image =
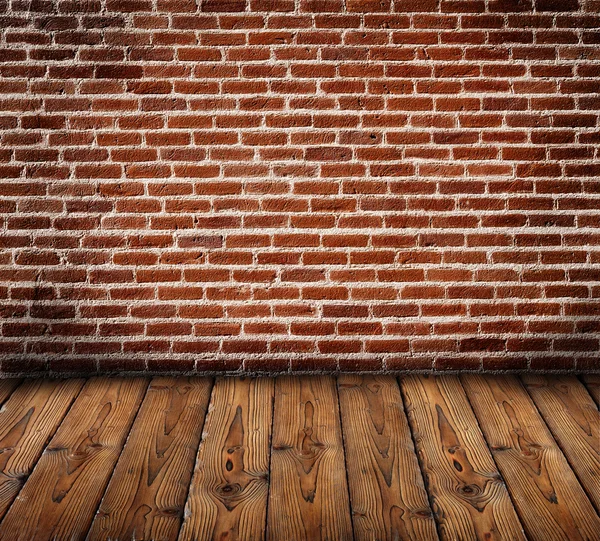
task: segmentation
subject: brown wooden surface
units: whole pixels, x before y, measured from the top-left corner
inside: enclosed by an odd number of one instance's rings
[[[600,416],[592,398],[599,387],[600,378],[529,374],[518,377],[505,375],[407,376],[398,381],[388,376],[347,374],[339,377],[218,378],[213,387],[210,379],[179,377],[93,379],[0,381],[0,541],[82,541],[327,540],[331,541],[413,539],[472,540],[524,539],[523,528],[532,541],[600,540],[600,519],[597,512],[600,474]]]
[[[596,405],[600,407],[600,374],[585,374],[582,378],[590,394],[595,401]]]
[[[512,540],[525,539],[521,526],[508,494],[481,433],[460,382],[456,376],[444,376],[436,377],[415,375],[402,378],[401,382],[408,416],[416,443],[418,454],[426,479],[441,537],[448,540],[463,539],[499,539]]]
[[[338,379],[338,386],[351,501],[354,534],[356,540],[415,540],[434,541],[438,536],[414,448],[409,427],[403,409],[402,400],[396,379],[390,376],[354,375],[341,375]]]
[[[574,376],[555,376],[527,375],[522,378],[531,397],[552,433],[553,437],[560,447],[597,510],[600,510],[600,413],[583,384]]]
[[[11,379],[0,379],[0,404],[3,404],[9,397],[17,387],[21,384],[22,380],[20,379],[13,378]]]
[[[276,382],[268,525],[268,539],[275,541],[333,541],[352,538],[352,532],[343,447],[340,428],[336,381],[331,377],[280,377]]]
[[[94,521],[88,539],[95,540],[133,539],[138,540],[168,541],[177,539],[190,480],[209,400],[212,383],[209,378],[156,377],[151,382],[128,439]]]
[[[26,381],[16,388],[3,406],[0,415],[0,518],[3,517],[32,471],[48,442],[53,435],[80,391],[84,383],[83,379],[59,380],[44,380],[39,379]]]
[[[146,379],[104,378],[95,378],[88,381],[38,462],[33,472],[6,515],[0,526],[0,540],[36,541],[49,540],[72,540],[84,538],[126,438],[147,386]]]
[[[236,540],[262,539],[265,532],[269,478],[270,439],[274,389],[274,380],[267,378],[255,379],[221,378],[216,381],[200,447],[185,513],[185,519],[179,539],[192,541],[201,539]]]
[[[469,374],[462,376],[463,383],[496,462],[509,488],[529,539],[544,541],[584,540],[597,540],[600,533],[600,520],[593,507],[524,387],[515,376],[489,376]]]

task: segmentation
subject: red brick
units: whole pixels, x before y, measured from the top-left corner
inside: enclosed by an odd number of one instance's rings
[[[33,5],[34,19],[7,18],[0,70],[0,179],[0,226],[7,232],[0,241],[0,291],[3,337],[0,372],[33,371],[134,371],[492,370],[597,370],[599,297],[599,195],[598,70],[593,52],[599,18],[573,0],[416,1],[362,0],[157,0],[108,1],[106,15],[98,3],[61,2],[56,15],[51,0]]]

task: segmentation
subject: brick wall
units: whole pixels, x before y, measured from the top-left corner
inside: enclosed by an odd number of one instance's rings
[[[0,0],[0,246],[1,372],[132,370],[257,370],[562,369],[599,369],[600,309],[600,1],[592,0],[202,0]]]

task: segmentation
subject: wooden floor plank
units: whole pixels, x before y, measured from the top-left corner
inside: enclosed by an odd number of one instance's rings
[[[37,464],[34,470],[0,525],[0,540],[28,541],[84,539],[126,438],[147,386],[147,380],[139,378],[93,378],[87,382]]]
[[[448,540],[487,539],[499,539],[512,540],[525,539],[521,526],[505,486],[497,470],[459,380],[456,376],[434,376],[412,375],[402,379],[401,384],[406,403],[406,409],[433,506],[441,537]]]
[[[9,379],[0,379],[0,404],[3,404],[10,396],[17,387],[21,384],[22,380],[15,378],[11,378]]]
[[[340,429],[338,400],[335,380],[330,377],[281,377],[276,380],[271,471],[271,481],[268,510],[268,539],[275,541],[332,541],[352,539],[352,532],[342,439]]]
[[[151,382],[132,428],[128,439],[91,528],[87,540],[143,540],[168,541],[177,539],[190,480],[206,414],[212,383],[209,378],[165,377],[156,377]]]
[[[476,374],[462,375],[462,381],[497,464],[506,481],[528,536],[532,540],[552,541],[579,540],[597,540],[600,532],[600,521],[593,507],[525,389],[517,378],[509,375],[491,376]]]
[[[0,540],[122,540],[184,541],[210,539],[328,540],[423,539],[524,539],[521,523],[531,540],[598,540],[600,525],[600,414],[593,400],[600,400],[600,377],[527,374],[520,377],[475,374],[437,377],[409,376],[400,381],[406,409],[397,383],[392,377],[345,374],[336,382],[332,377],[232,378],[218,379],[203,428],[211,384],[206,379],[157,377],[149,385],[146,379],[97,378],[84,384],[84,380],[0,380],[0,519]],[[422,468],[437,525],[433,520],[418,465]]]
[[[530,395],[553,435],[597,510],[600,510],[600,412],[584,386],[575,376],[559,375],[542,375],[526,374],[522,378]]]
[[[404,410],[401,395],[395,378],[390,376],[356,375],[347,374],[338,377],[338,386],[351,501],[354,534],[356,540],[417,540],[432,541],[438,538],[436,529]]]
[[[597,406],[600,407],[600,374],[584,374],[582,378],[590,394],[594,400]]]
[[[0,411],[0,518],[3,517],[32,471],[44,448],[53,436],[84,383],[84,379],[54,380],[32,379],[24,382],[17,387]]]
[[[269,472],[270,441],[274,386],[274,381],[269,378],[221,378],[216,381],[197,459],[196,466],[185,511],[185,519],[179,536],[180,541],[212,539],[225,540],[246,540],[263,539],[265,531]]]

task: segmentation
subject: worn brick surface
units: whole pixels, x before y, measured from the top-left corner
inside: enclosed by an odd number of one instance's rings
[[[531,369],[600,370],[600,0],[0,0],[0,373],[173,370],[230,371]]]

